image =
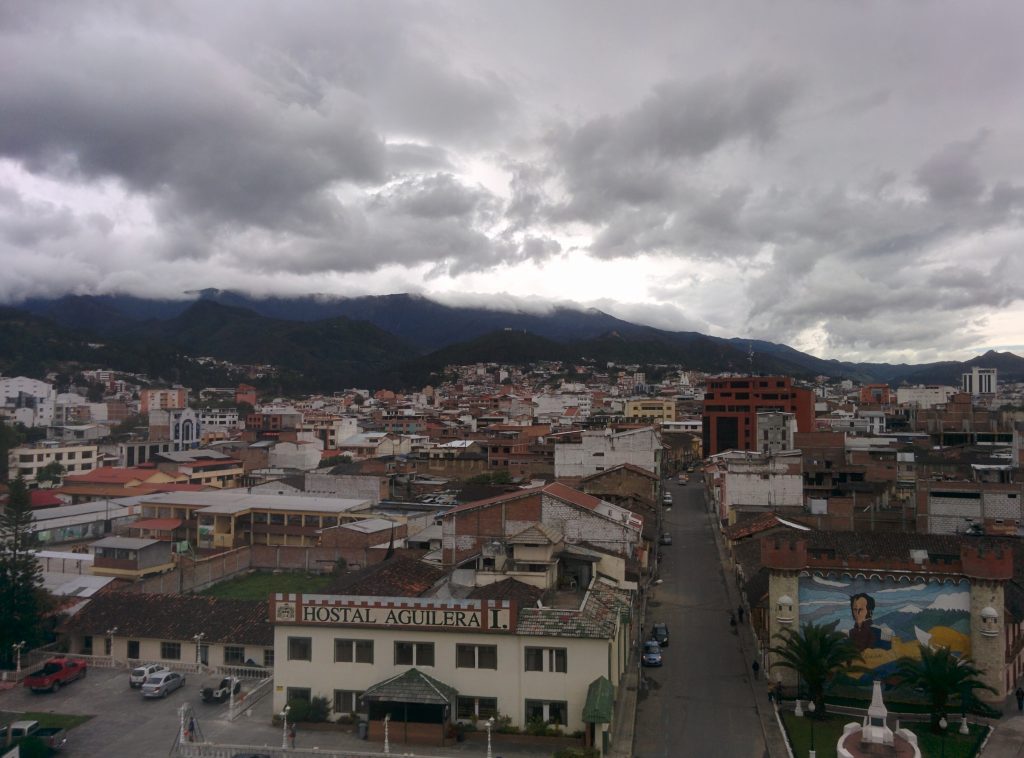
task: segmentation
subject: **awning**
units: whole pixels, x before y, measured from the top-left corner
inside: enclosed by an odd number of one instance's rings
[[[405,672],[368,688],[362,695],[362,699],[367,702],[413,703],[436,705],[447,705],[454,702],[458,694],[457,690],[413,668]]]
[[[582,715],[582,720],[587,723],[612,723],[612,714],[615,697],[613,686],[607,677],[602,676],[590,683]]]
[[[127,525],[129,528],[156,531],[172,531],[182,525],[182,519],[177,519],[165,518],[163,519],[158,518],[154,519],[144,519],[133,522]]]

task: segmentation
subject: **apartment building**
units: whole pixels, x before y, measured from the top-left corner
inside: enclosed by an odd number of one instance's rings
[[[776,411],[795,414],[797,432],[808,432],[814,429],[814,395],[811,390],[794,386],[791,378],[780,376],[758,376],[754,377],[714,377],[707,380],[702,418],[703,451],[705,456],[711,456],[730,449],[747,450],[759,450],[760,446],[757,437],[758,412]]]
[[[39,470],[48,465],[55,462],[60,464],[68,474],[80,474],[91,470],[97,466],[98,449],[97,445],[66,445],[48,441],[10,449],[8,456],[8,465],[11,477],[22,476],[28,484],[35,482]]]

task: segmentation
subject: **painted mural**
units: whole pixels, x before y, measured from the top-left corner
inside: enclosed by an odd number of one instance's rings
[[[802,576],[799,581],[800,595],[800,623],[826,624],[838,620],[837,630],[846,634],[861,653],[863,665],[871,670],[869,678],[885,677],[895,669],[895,662],[902,657],[920,658],[919,644],[934,648],[945,647],[961,655],[970,655],[970,584],[965,581],[957,583],[898,583],[890,580]]]

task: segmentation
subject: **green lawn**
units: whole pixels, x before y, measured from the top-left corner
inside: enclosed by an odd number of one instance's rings
[[[292,593],[296,592],[309,593],[325,592],[333,578],[327,575],[284,572],[277,574],[266,572],[256,572],[240,578],[224,581],[204,590],[201,594],[227,599],[256,600],[266,600],[270,594],[280,592]]]
[[[846,723],[861,720],[856,717],[839,714],[830,714],[826,720],[814,720],[815,747],[817,758],[836,758],[835,747]],[[961,735],[956,731],[959,722],[951,723],[945,740],[944,753],[947,758],[971,758],[975,755],[986,727],[969,724],[971,731],[969,735]],[[795,758],[806,758],[810,749],[811,731],[811,720],[806,717],[798,718],[788,710],[781,715],[793,749]],[[931,733],[927,723],[904,723],[918,735],[918,743],[924,758],[937,758],[943,754],[942,738]]]
[[[92,718],[92,716],[84,715],[75,715],[46,712],[29,712],[19,716],[19,720],[35,720],[39,722],[42,727],[60,727],[69,730],[84,723]]]

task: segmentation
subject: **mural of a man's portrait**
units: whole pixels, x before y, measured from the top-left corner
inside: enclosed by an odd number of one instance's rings
[[[920,657],[919,643],[929,647],[947,647],[956,655],[970,655],[970,586],[968,582],[950,583],[899,582],[892,580],[840,577],[802,576],[800,580],[800,623],[836,624],[837,631],[846,635],[861,654],[861,664],[870,670],[869,677],[884,677],[895,671],[897,660],[904,656],[916,659]]]

